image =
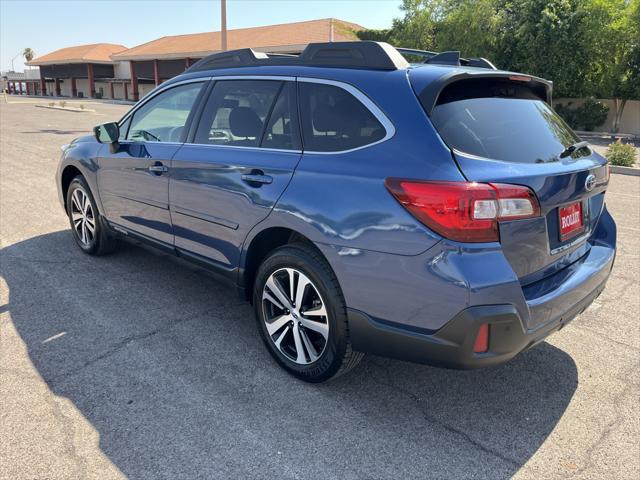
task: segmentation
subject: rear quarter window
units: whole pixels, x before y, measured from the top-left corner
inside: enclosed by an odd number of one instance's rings
[[[306,82],[300,82],[299,87],[300,108],[304,147],[305,151],[326,152],[336,152],[354,149],[378,142],[386,136],[385,128],[371,111],[359,100],[346,90],[337,86],[327,84]]]

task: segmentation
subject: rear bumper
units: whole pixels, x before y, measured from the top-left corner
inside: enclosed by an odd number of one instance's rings
[[[570,257],[571,263],[536,282],[523,286],[498,245],[482,244],[475,246],[450,245],[443,241],[423,254],[412,257],[365,251],[349,251],[347,255],[336,248],[320,245],[333,267],[340,282],[347,303],[351,338],[355,350],[410,361],[456,368],[473,368],[494,365],[506,361],[560,329],[588,307],[603,290],[614,263],[616,251],[616,225],[605,208],[590,239]],[[473,349],[479,326],[486,323],[490,325],[489,352],[475,355]]]
[[[540,342],[552,333],[561,329],[583,311],[600,295],[606,284],[615,260],[616,227],[610,215],[605,211],[599,227],[590,240],[588,252],[580,259],[559,272],[525,288],[517,287],[520,295],[512,296],[515,289],[502,285],[490,286],[482,296],[471,295],[470,299],[493,299],[496,304],[486,305],[472,303],[435,331],[413,326],[376,319],[356,309],[348,309],[350,332],[354,349],[365,352],[398,359],[453,368],[468,369],[495,365],[509,360],[520,352]],[[485,353],[474,353],[473,348],[480,325],[489,323],[489,350]]]
[[[354,349],[368,353],[414,362],[459,369],[468,369],[491,366],[508,361],[519,353],[542,341],[551,334],[561,329],[589,306],[601,294],[606,282],[606,278],[596,288],[562,315],[534,330],[527,330],[516,308],[512,305],[492,305],[471,307],[462,311],[435,333],[429,334],[409,330],[372,319],[362,312],[350,309],[348,313],[351,335]],[[472,351],[480,324],[489,323],[489,352],[477,354]]]

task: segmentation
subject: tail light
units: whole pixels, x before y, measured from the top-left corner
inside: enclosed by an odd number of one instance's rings
[[[527,187],[516,185],[468,182],[433,182],[388,178],[385,182],[386,187],[395,198],[420,221],[440,235],[451,240],[463,242],[488,242],[499,241],[498,222],[535,217],[540,216],[540,206],[534,193]]]

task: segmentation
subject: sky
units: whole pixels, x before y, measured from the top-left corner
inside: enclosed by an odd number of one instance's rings
[[[123,44],[129,48],[162,36],[220,30],[220,2],[214,0],[0,0],[0,71],[11,70],[12,61],[15,71],[23,71],[24,59],[21,54],[24,48],[30,47],[39,56],[64,47],[102,42]],[[359,24],[368,28],[386,28],[391,26],[393,18],[400,16],[399,6],[402,0],[227,0],[227,28],[232,29],[333,17]]]

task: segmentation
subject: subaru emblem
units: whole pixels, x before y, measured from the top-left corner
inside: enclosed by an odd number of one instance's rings
[[[591,174],[589,174],[586,179],[585,182],[585,188],[587,192],[592,191],[596,184],[596,179],[595,175]]]

